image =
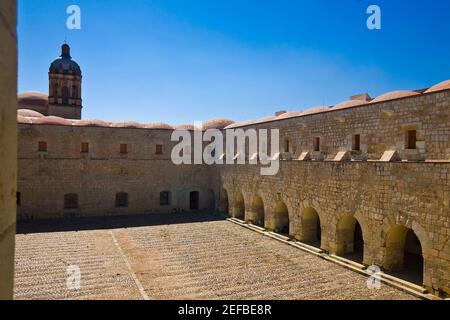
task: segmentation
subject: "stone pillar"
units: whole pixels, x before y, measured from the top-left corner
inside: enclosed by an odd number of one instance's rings
[[[16,26],[16,0],[1,0],[0,6],[0,112],[0,214],[0,299],[13,299],[14,256],[14,245],[16,225],[16,188],[17,166],[17,49]]]

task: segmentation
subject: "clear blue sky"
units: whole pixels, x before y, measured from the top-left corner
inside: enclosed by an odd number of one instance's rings
[[[83,73],[84,118],[98,118],[108,120],[165,121],[173,124],[186,123],[218,117],[227,117],[236,120],[251,119],[269,115],[278,110],[302,110],[315,105],[336,104],[354,94],[368,92],[373,96],[392,90],[422,88],[450,78],[450,26],[449,22],[450,0],[348,0],[344,1],[258,0],[54,0],[19,0],[19,91],[34,90],[48,92],[48,68],[52,59],[59,55],[60,47],[65,38],[72,48],[72,56],[81,66]],[[371,31],[366,28],[366,9],[371,4],[378,4],[382,10],[382,31]],[[82,30],[68,30],[66,26],[66,7],[71,4],[80,5],[82,13]]]

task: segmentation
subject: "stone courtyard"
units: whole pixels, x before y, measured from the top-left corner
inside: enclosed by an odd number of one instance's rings
[[[181,214],[101,218],[91,218],[82,220],[23,223],[19,225],[16,240],[15,279],[14,299],[225,299],[416,299],[410,295],[392,287],[382,284],[381,289],[367,289],[366,277],[302,251],[232,223],[218,215],[196,214]],[[67,267],[77,265],[81,272],[81,289],[67,290]]]

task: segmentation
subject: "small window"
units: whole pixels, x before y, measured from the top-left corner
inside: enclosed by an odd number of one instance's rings
[[[90,143],[84,142],[82,143],[81,144],[81,153],[88,153],[89,151],[89,144]]]
[[[19,206],[21,205],[21,194],[22,193],[18,192],[16,194],[16,205]]]
[[[64,196],[64,209],[77,209],[78,207],[78,195],[76,194],[67,194],[65,195]]]
[[[127,154],[128,152],[127,144],[120,144],[120,153],[123,154]]]
[[[53,93],[55,98],[59,97],[58,96],[58,83],[54,83],[54,91]]]
[[[72,97],[73,99],[77,99],[78,97],[78,87],[76,86],[72,86]]]
[[[360,151],[360,134],[355,134],[353,137],[353,144],[352,149],[355,151]]]
[[[164,154],[163,153],[163,146],[162,144],[158,144],[156,145],[156,149],[155,153],[158,155]]]
[[[314,140],[314,151],[320,151],[320,137],[316,137]]]
[[[290,143],[289,139],[286,139],[285,142],[284,148],[284,152],[289,152],[290,150]]]
[[[39,141],[38,144],[38,151],[41,152],[47,152],[47,142],[43,141]]]
[[[116,196],[115,206],[118,207],[128,207],[128,194],[126,193],[117,193]]]
[[[416,149],[417,135],[417,134],[416,130],[409,130],[407,133],[407,149]]]
[[[168,191],[164,191],[160,193],[160,204],[161,206],[165,206],[170,205],[170,192]]]

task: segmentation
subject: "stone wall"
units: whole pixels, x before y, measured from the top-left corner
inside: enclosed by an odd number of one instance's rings
[[[20,194],[20,203],[18,210],[18,219],[35,219],[77,216],[99,216],[184,211],[190,210],[190,192],[199,191],[199,209],[213,209],[215,196],[210,184],[208,167],[202,165],[176,166],[171,162],[170,157],[173,143],[170,142],[171,130],[86,127],[77,127],[50,125],[29,125],[19,124],[19,173],[18,190]],[[76,194],[78,198],[78,208],[65,209],[64,197],[68,194]],[[115,207],[116,193],[128,193],[128,207]],[[170,205],[160,205],[160,192],[170,191]],[[41,140],[47,143],[47,152],[38,152],[38,145]],[[81,152],[81,143],[89,143],[89,150],[86,154]],[[127,154],[120,154],[120,144],[127,144]],[[163,154],[156,154],[156,148],[158,144],[162,145]]]
[[[12,299],[13,293],[14,255],[14,246],[16,211],[16,202],[15,198],[16,192],[17,148],[16,122],[17,104],[17,49],[16,26],[16,0],[1,0],[0,5],[0,91],[0,169],[0,299]]]
[[[252,205],[257,197],[262,199],[265,228],[276,229],[282,218],[277,208],[282,202],[287,208],[289,220],[289,234],[303,241],[309,232],[308,211],[315,210],[320,218],[321,232],[321,248],[335,254],[341,254],[345,234],[339,228],[340,222],[349,216],[355,218],[361,226],[364,240],[364,264],[388,267],[394,257],[386,254],[389,245],[387,239],[393,227],[397,225],[412,229],[419,239],[422,247],[425,266],[424,283],[433,292],[450,293],[450,165],[446,163],[431,163],[419,162],[415,163],[349,162],[324,162],[282,161],[279,174],[275,176],[260,176],[258,166],[246,165],[232,166],[226,165],[216,168],[219,182],[223,187],[220,195],[229,202],[229,210],[232,215],[244,210],[246,220],[254,216],[255,209]],[[244,200],[244,209],[242,209],[242,196]]]

